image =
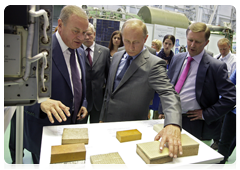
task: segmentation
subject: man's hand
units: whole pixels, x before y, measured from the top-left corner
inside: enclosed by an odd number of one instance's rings
[[[88,111],[87,110],[83,105],[80,109],[80,110],[77,115],[77,120],[82,120],[88,115]]]
[[[53,115],[58,121],[59,122],[66,121],[67,119],[65,115],[65,114],[69,117],[71,115],[69,111],[70,108],[66,106],[61,102],[57,100],[49,99],[47,99],[47,100],[41,103],[40,106],[41,110],[45,113],[47,114],[48,118],[51,123],[54,123]]]
[[[178,153],[178,151],[181,156],[182,154],[182,149],[181,138],[181,134],[180,127],[176,125],[167,125],[166,127],[159,132],[156,136],[154,140],[160,140],[158,139],[162,138],[160,144],[160,152],[162,152],[165,143],[168,142],[169,154],[170,157],[172,157],[176,158]]]
[[[197,110],[189,111],[185,114],[189,114],[188,115],[187,117],[191,117],[193,118],[189,120],[191,121],[198,120],[203,120],[202,111],[203,110],[199,109]]]
[[[159,114],[159,117],[157,118],[161,119],[165,119],[165,115],[163,114]]]

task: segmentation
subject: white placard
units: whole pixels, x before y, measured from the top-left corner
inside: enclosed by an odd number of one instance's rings
[[[162,41],[163,41],[164,36],[168,34],[174,35],[174,27],[160,25],[154,24],[154,31],[153,35],[154,33],[153,39],[158,39]]]
[[[184,46],[186,49],[187,52],[187,42],[186,33],[186,29],[180,28],[176,28],[175,35],[175,41],[174,54],[176,54],[180,52],[180,50],[179,52],[181,46]]]

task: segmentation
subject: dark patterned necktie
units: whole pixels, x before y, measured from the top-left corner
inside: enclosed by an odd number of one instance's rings
[[[118,85],[123,77],[130,64],[130,63],[133,58],[132,57],[128,55],[127,61],[126,62],[124,66],[121,71],[117,77],[115,82],[114,85],[114,89],[112,90],[115,90]]]
[[[73,114],[72,119],[73,123],[75,123],[77,114],[78,114],[80,108],[82,97],[82,83],[80,78],[79,71],[77,68],[76,58],[75,51],[74,49],[69,49],[71,48],[67,49],[71,52],[70,58],[71,74],[74,92],[74,116]]]
[[[91,49],[89,48],[85,49],[88,51],[88,55],[87,55],[91,68],[92,66],[92,59],[90,53]]]

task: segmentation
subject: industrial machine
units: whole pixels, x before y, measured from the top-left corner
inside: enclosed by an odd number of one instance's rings
[[[161,9],[148,6],[144,6],[138,11],[138,16],[142,18],[143,19],[145,23],[152,24],[153,26],[152,30],[147,29],[149,32],[153,32],[152,40],[154,39],[158,39],[162,41],[163,37],[167,34],[171,34],[175,36],[176,40],[174,50],[174,54],[179,53],[181,47],[187,47],[186,34],[186,30],[190,24],[195,21],[191,21],[182,13],[171,11],[169,11]],[[228,38],[232,45],[233,37],[233,31],[231,30],[231,26],[225,24],[225,26],[215,26],[207,24],[208,28],[209,27],[211,32],[210,41],[208,45],[204,48],[214,53],[214,55],[219,53],[219,51],[217,45],[217,41],[222,38]]]
[[[10,5],[5,8],[4,15],[4,106],[31,105],[46,98],[50,97],[51,91],[51,34],[53,6],[38,6],[16,5]]]
[[[51,47],[53,6],[47,5],[38,6],[34,5],[10,5],[5,8],[4,13],[4,126],[7,127],[15,110],[16,110],[16,164],[22,163],[23,147],[23,123],[24,121],[23,106],[30,105],[43,101],[51,96],[51,85],[52,51]]]

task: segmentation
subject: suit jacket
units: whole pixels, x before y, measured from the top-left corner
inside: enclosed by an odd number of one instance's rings
[[[195,137],[202,139],[215,139],[214,137],[219,135],[219,130],[218,126],[221,125],[221,118],[224,114],[228,112],[235,106],[236,102],[236,89],[234,85],[228,78],[227,65],[223,62],[219,61],[212,57],[205,51],[201,61],[199,65],[196,80],[196,88],[195,86],[196,99],[200,106],[203,111],[203,116],[205,120],[203,121],[194,121],[199,123],[196,125],[196,129],[201,127],[201,134]],[[186,57],[187,53],[188,52],[182,53],[177,54],[172,58],[171,62],[171,66],[168,71],[168,76],[170,79],[172,84],[176,85],[180,71]],[[162,111],[160,104],[160,114]],[[220,99],[219,96],[223,96]]]
[[[106,84],[108,75],[110,60],[110,54],[109,49],[101,45],[95,43],[94,50],[94,55],[93,60],[92,67],[90,66],[88,58],[85,59],[86,67],[86,77],[87,91],[86,95],[88,103],[88,105],[87,109],[89,112],[91,111],[93,106],[95,107],[97,111],[101,111],[105,89]]]
[[[206,52],[212,57],[213,57],[213,53],[211,51],[205,50],[205,52]]]
[[[145,46],[149,51],[151,54],[156,55],[156,50],[146,45]]]
[[[133,60],[125,74],[119,84],[113,92],[114,81],[117,70],[121,59],[125,52],[126,51],[121,51],[114,54],[109,73],[108,81],[105,93],[103,106],[101,111],[100,120],[105,122],[124,121],[143,120],[147,120],[149,110],[149,106],[151,99],[153,99],[155,91],[158,93],[163,102],[163,108],[166,113],[165,125],[170,124],[175,124],[181,126],[181,108],[179,99],[179,95],[175,91],[167,76],[166,71],[166,62],[155,55],[152,55],[146,48],[138,57]]]
[[[145,46],[151,54],[156,55],[156,50],[146,45]],[[121,46],[123,47],[118,48],[118,52],[119,51],[125,50],[125,46]]]
[[[36,104],[31,106],[24,107],[24,114],[25,118],[24,123],[24,146],[31,152],[38,154],[40,153],[42,130],[43,126],[70,124],[76,120],[76,115],[71,115],[71,117],[66,116],[67,120],[60,123],[56,120],[53,115],[54,123],[52,124],[45,113],[40,110],[40,104]],[[68,71],[62,51],[55,34],[52,37],[52,76],[51,99],[57,100],[61,101],[64,105],[69,107],[71,112],[73,104],[73,97],[70,80]],[[78,59],[80,65],[82,76],[82,106],[87,107],[86,92],[85,69],[85,52],[81,49],[77,49],[77,53]]]

